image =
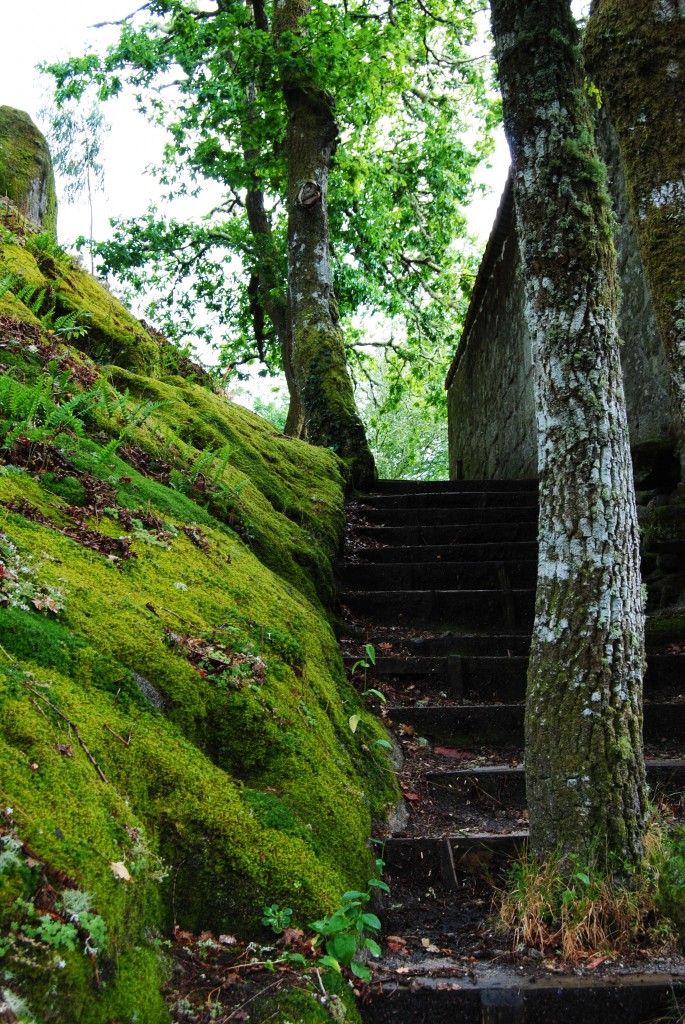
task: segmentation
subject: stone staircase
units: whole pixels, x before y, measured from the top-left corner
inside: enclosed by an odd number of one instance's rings
[[[345,560],[338,567],[341,643],[349,667],[364,654],[364,645],[371,642],[377,655],[365,684],[386,694],[386,704],[372,698],[396,737],[398,774],[406,806],[382,846],[391,893],[381,910],[385,937],[384,956],[374,967],[374,984],[363,1009],[364,1021],[498,1022],[617,1021],[628,1024],[651,1021],[667,1012],[675,994],[685,996],[685,959],[673,956],[561,973],[532,951],[511,955],[489,923],[493,881],[505,858],[523,849],[528,835],[523,760],[523,703],[533,615],[537,561],[537,487],[533,481],[433,482],[380,481],[374,492],[349,503]],[[685,785],[685,684],[683,655],[663,653],[650,649],[645,687],[645,740],[649,780],[654,794],[668,806],[678,804]]]

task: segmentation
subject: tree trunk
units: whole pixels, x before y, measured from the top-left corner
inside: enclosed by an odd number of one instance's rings
[[[292,366],[303,407],[307,438],[312,443],[333,448],[349,466],[354,484],[359,487],[368,486],[375,477],[375,465],[355,406],[351,380],[346,365],[343,336],[339,324],[331,271],[327,203],[329,170],[338,135],[331,98],[316,85],[308,71],[289,57],[282,72],[282,87],[289,117],[286,140],[288,172],[288,297],[289,329],[292,340]],[[302,34],[301,19],[310,13],[310,0],[278,0],[274,5],[273,26],[276,49],[282,49],[283,33]]]
[[[639,246],[658,325],[669,361],[681,419],[680,456],[685,470],[685,282],[685,16],[681,0],[594,0],[585,40],[585,56],[589,73],[602,91],[611,121],[617,133]]]
[[[253,127],[258,123],[257,86],[252,83],[248,86],[246,100],[246,128],[243,134],[243,155],[250,180],[246,196],[246,210],[249,226],[258,250],[258,260],[253,277],[254,293],[251,298],[255,337],[260,355],[263,342],[263,313],[269,317],[276,335],[280,351],[289,394],[289,407],[284,430],[285,435],[301,438],[304,431],[304,416],[292,365],[291,338],[288,328],[287,301],[282,295],[282,283],[277,269],[279,261],[274,242],[271,222],[265,208],[263,190],[259,187],[260,149],[254,144]],[[255,28],[269,34],[270,27],[263,0],[246,0]],[[225,7],[226,0],[219,0],[220,8]]]
[[[516,209],[526,288],[526,311],[533,349],[540,482],[539,573],[526,709],[526,774],[532,848],[539,857],[557,850],[595,858],[611,867],[616,858],[633,864],[641,855],[646,803],[642,739],[641,685],[644,666],[643,620],[637,523],[616,324],[616,272],[603,167],[597,158],[578,48],[578,36],[568,0],[491,0],[492,22],[503,98],[505,127],[512,152]]]
[[[292,364],[291,335],[289,330],[287,304],[278,294],[281,283],[273,268],[278,261],[269,220],[265,211],[263,191],[253,188],[246,194],[246,208],[249,225],[255,240],[269,251],[260,253],[260,260],[256,271],[257,303],[271,321],[278,340],[289,396],[289,406],[284,431],[285,435],[301,438],[304,432],[304,414]],[[255,333],[258,346],[262,343],[259,336],[258,317],[255,317]],[[248,163],[252,152],[246,149],[245,158]]]

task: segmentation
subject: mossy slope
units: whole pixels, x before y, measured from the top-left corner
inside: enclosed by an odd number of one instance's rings
[[[270,425],[193,379],[165,344],[134,321],[127,351],[104,345],[108,381],[91,361],[45,329],[46,315],[41,309],[13,317],[7,305],[0,316],[0,361],[6,382],[0,389],[0,645],[0,942],[1,964],[38,1019],[93,1022],[167,1019],[159,992],[166,968],[152,941],[173,927],[255,936],[264,902],[288,903],[300,924],[335,906],[342,891],[368,878],[370,822],[395,795],[377,724],[348,685],[326,611],[332,596],[331,558],[337,550],[343,519],[343,484],[337,457],[275,433]],[[103,344],[95,316],[112,298],[80,270],[30,236],[6,240],[0,258],[0,276],[18,272],[57,298],[72,288],[74,305],[93,332],[76,339],[84,352]],[[81,924],[75,951],[30,933],[37,912],[64,926],[63,891],[89,892],[92,911],[103,919],[108,938],[96,955],[82,955],[90,943]],[[363,715],[355,735],[347,723],[352,713]],[[135,338],[146,352],[136,361]]]

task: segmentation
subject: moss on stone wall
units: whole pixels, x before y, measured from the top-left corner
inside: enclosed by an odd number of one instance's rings
[[[343,483],[337,456],[276,434],[271,425],[194,381],[165,373],[157,352],[140,360],[158,375],[145,376],[135,354],[157,343],[83,271],[29,239],[0,251],[0,269],[51,289],[60,310],[74,307],[106,324],[111,347],[120,328],[127,341],[127,367],[109,365],[107,382],[90,359],[45,330],[31,310],[2,325],[4,375],[15,389],[0,392],[0,643],[0,859],[0,896],[0,961],[37,1018],[93,1023],[137,1018],[151,1024],[167,1019],[160,991],[167,971],[159,942],[173,927],[258,936],[262,905],[276,901],[293,907],[299,925],[335,907],[343,890],[364,885],[372,863],[368,845],[371,823],[395,797],[394,778],[384,749],[373,744],[384,734],[348,683],[326,611],[333,597],[331,560],[338,548],[343,522]],[[85,956],[82,932],[73,951],[29,934],[35,914],[73,890],[84,891],[107,930],[98,954]],[[92,396],[91,409],[61,431],[58,411],[84,391]],[[347,724],[352,713],[363,716],[354,735]],[[41,386],[48,406],[29,401]]]
[[[595,0],[586,32],[584,51],[588,70],[600,88],[618,138],[640,251],[660,332],[668,355],[682,417],[685,413],[685,289],[682,270],[685,262],[685,121],[682,98],[685,81],[685,20],[681,5],[671,2],[646,4],[640,0]]]

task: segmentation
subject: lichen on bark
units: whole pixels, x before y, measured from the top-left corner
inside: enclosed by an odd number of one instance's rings
[[[594,0],[583,44],[587,69],[600,89],[619,142],[627,186],[640,251],[660,333],[669,359],[674,390],[681,415],[681,465],[685,462],[685,443],[682,432],[685,421],[685,198],[685,108],[682,101],[685,88],[685,13],[679,0],[661,0],[647,3],[642,0]]]
[[[646,799],[642,743],[641,683],[645,660],[637,525],[616,325],[616,270],[603,168],[596,154],[575,25],[568,0],[492,0],[492,19],[503,99],[505,127],[512,152],[515,200],[526,289],[526,315],[532,340],[540,481],[540,562],[526,709],[526,774],[532,846],[539,856],[559,850],[605,861],[635,862],[641,855]]]

